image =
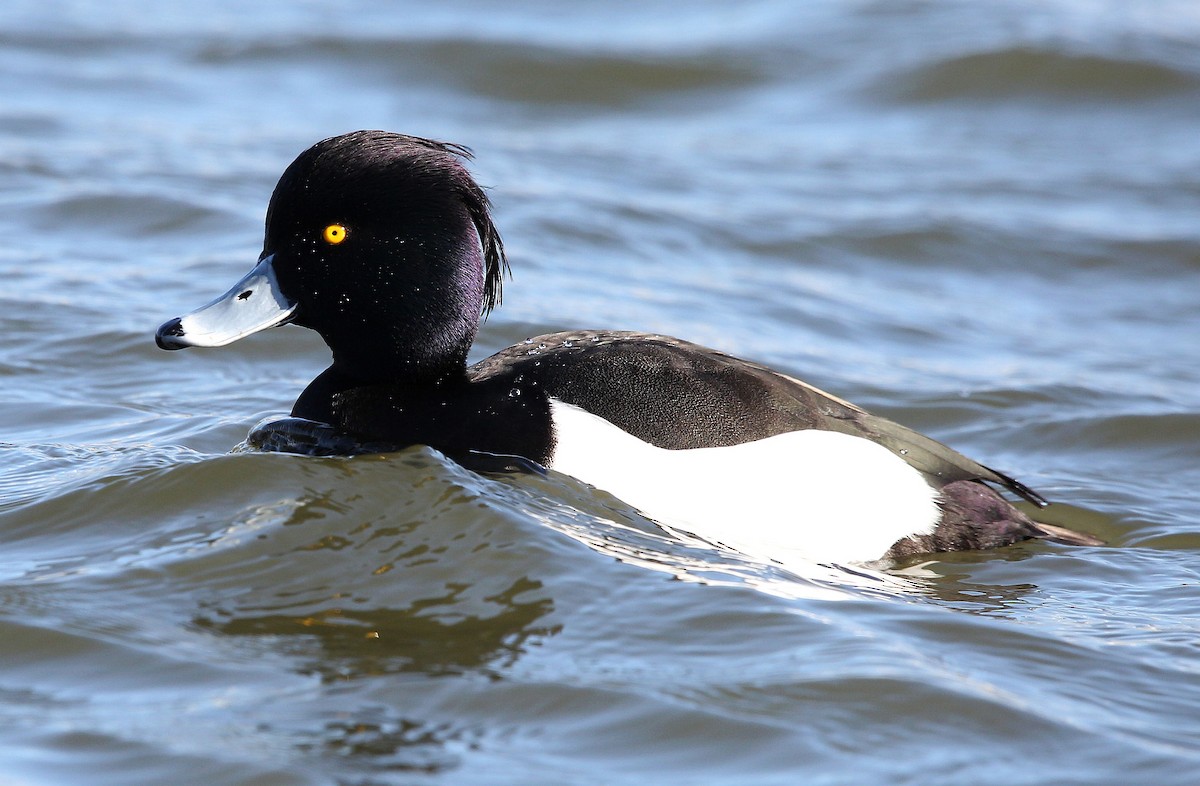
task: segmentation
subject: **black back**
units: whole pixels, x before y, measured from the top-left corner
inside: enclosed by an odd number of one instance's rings
[[[667,449],[731,446],[801,429],[829,430],[867,438],[890,449],[940,487],[957,480],[985,480],[997,483],[1040,505],[1042,498],[1017,481],[969,459],[945,445],[768,368],[674,338],[619,331],[577,331],[540,336],[508,348],[467,369],[467,378],[434,390],[393,385],[348,390],[335,397],[335,425],[356,434],[392,442],[427,444],[453,454],[466,448],[519,455],[544,463],[553,451],[549,398],[579,406],[646,442]]]

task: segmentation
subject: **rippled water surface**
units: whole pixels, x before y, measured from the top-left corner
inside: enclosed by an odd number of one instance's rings
[[[0,784],[630,784],[1198,784],[1200,773],[1200,15],[1194,2],[786,2],[253,3],[219,0],[192,15],[185,4],[7,2],[0,20],[0,640]],[[515,276],[476,346],[477,357],[539,332],[583,326],[662,331],[767,363],[928,433],[1021,478],[1055,501],[1047,518],[1108,539],[1097,549],[1027,544],[992,553],[951,555],[881,577],[831,569],[808,577],[665,534],[619,501],[563,477],[480,477],[425,449],[345,460],[233,452],[259,418],[283,412],[328,359],[317,337],[297,328],[274,330],[220,350],[167,354],[153,347],[153,328],[221,292],[256,261],[267,197],[284,165],[316,139],[356,128],[385,128],[470,144],[510,252]]]

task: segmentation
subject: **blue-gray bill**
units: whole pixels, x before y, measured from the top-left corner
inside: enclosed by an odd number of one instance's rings
[[[290,320],[298,307],[280,291],[273,266],[274,255],[265,257],[227,292],[209,303],[183,316],[164,323],[156,333],[156,343],[161,349],[174,350],[189,347],[216,347],[223,346],[258,331],[283,324]]]

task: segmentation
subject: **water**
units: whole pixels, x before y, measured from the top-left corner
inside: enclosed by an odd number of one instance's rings
[[[729,784],[1194,784],[1200,781],[1200,438],[1200,13],[1193,2],[923,2],[575,3],[210,3],[203,13],[135,0],[103,4],[8,1],[0,15],[0,424],[0,782],[7,784]],[[260,418],[283,412],[328,359],[317,337],[292,327],[218,350],[165,354],[152,345],[155,326],[221,292],[257,259],[267,197],[284,165],[316,139],[362,126],[404,131],[471,144],[511,255],[515,276],[480,338],[477,356],[551,329],[606,327],[667,332],[773,365],[928,433],[1021,478],[1056,502],[1049,519],[1109,539],[1103,549],[1024,544],[995,553],[946,556],[881,580],[838,571],[803,577],[662,533],[619,501],[562,478],[482,478],[422,449],[346,461],[230,452]]]

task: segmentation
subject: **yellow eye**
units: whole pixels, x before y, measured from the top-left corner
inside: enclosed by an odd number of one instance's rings
[[[327,226],[323,232],[323,239],[328,243],[334,245],[340,244],[346,240],[348,232],[345,226],[340,224],[335,223]]]

